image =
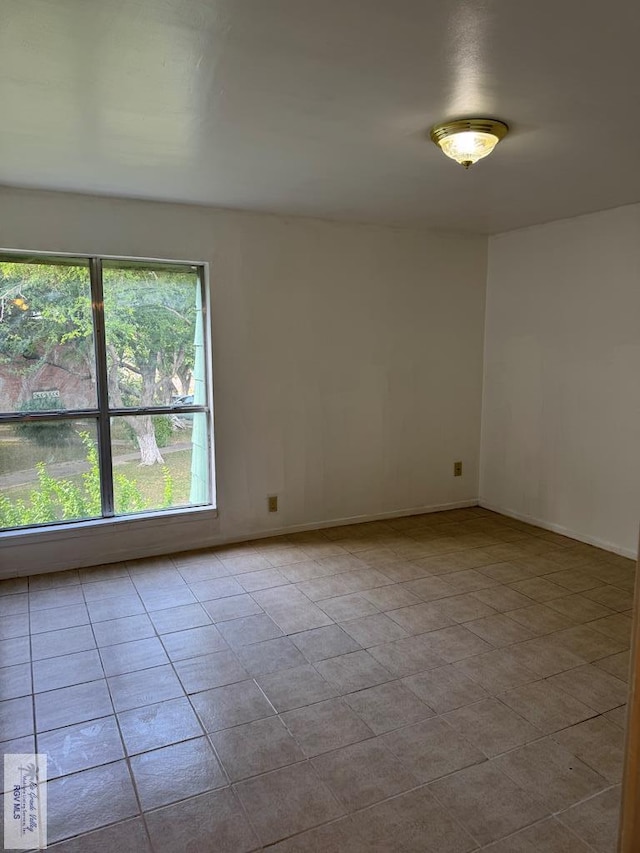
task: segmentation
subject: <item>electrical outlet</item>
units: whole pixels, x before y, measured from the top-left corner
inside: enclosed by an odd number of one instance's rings
[[[270,513],[274,513],[278,511],[278,496],[274,495],[267,498],[268,502],[268,510]]]
[[[453,472],[455,477],[462,476],[462,461],[457,461],[455,462],[454,463],[454,470]]]

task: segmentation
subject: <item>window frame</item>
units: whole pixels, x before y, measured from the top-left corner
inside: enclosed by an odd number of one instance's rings
[[[89,277],[96,377],[96,408],[45,410],[34,412],[0,412],[0,424],[32,423],[40,421],[93,420],[96,426],[101,502],[101,515],[83,519],[56,520],[34,524],[0,529],[0,539],[17,534],[25,534],[79,526],[99,525],[198,513],[206,511],[217,513],[215,473],[213,399],[213,383],[210,308],[209,266],[207,262],[131,256],[22,250],[0,248],[0,261],[71,264],[75,261],[88,268]],[[136,268],[145,266],[195,272],[201,294],[206,403],[202,405],[109,407],[105,321],[103,291],[103,262]],[[115,512],[111,433],[111,417],[128,416],[193,414],[205,414],[207,426],[207,471],[208,503],[196,504],[121,514]]]

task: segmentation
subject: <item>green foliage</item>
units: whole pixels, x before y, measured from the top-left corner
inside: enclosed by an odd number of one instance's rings
[[[155,415],[152,420],[156,443],[159,448],[166,447],[171,443],[171,439],[173,435],[173,427],[169,416],[161,415]],[[132,446],[137,447],[136,434],[132,426],[123,418],[117,418],[118,426],[119,433],[126,439],[131,442]],[[112,427],[112,435],[115,433]]]
[[[117,358],[118,382],[124,400],[130,405],[169,404],[172,391],[170,380],[178,369],[193,368],[193,339],[195,319],[195,289],[198,285],[193,272],[167,272],[133,268],[127,269],[106,267],[103,273],[107,349],[112,361]]]
[[[168,404],[174,391],[173,377],[189,377],[193,369],[195,352],[193,342],[196,314],[197,275],[191,270],[152,269],[135,266],[111,266],[105,262],[103,273],[104,301],[110,400],[113,406],[148,406]],[[16,263],[1,261],[0,266],[0,362],[10,363],[17,374],[28,380],[47,363],[64,364],[64,369],[87,382],[95,373],[92,312],[88,266],[82,264]],[[166,425],[159,429],[167,436]]]
[[[86,448],[89,470],[82,475],[82,485],[77,485],[69,480],[52,478],[47,472],[46,465],[41,462],[37,463],[38,487],[30,491],[28,503],[23,500],[11,501],[4,495],[0,494],[0,528],[28,526],[56,521],[82,519],[99,517],[101,512],[100,480],[97,448],[88,432],[79,434]],[[124,475],[116,473],[114,477],[116,507],[119,513],[134,513],[145,510],[145,500],[135,482]],[[173,499],[173,479],[166,465],[163,469],[164,488],[163,507],[171,506]]]
[[[132,426],[123,418],[114,418],[112,424],[112,437],[116,437],[119,434],[133,446],[131,447],[136,447],[137,445],[135,433]],[[114,429],[113,422],[115,422],[117,433]]]
[[[87,451],[87,461],[89,464],[89,470],[85,472],[82,476],[84,491],[86,498],[86,504],[87,516],[92,517],[97,517],[101,515],[101,497],[99,465],[97,445],[91,439],[88,433],[82,433],[82,439]]]
[[[174,490],[174,481],[168,468],[165,464],[162,469],[163,479],[163,507],[166,508],[173,506]]]
[[[18,527],[23,524],[22,519],[28,516],[24,501],[19,500],[12,502],[4,495],[0,492],[0,526],[4,528]]]
[[[139,512],[145,510],[145,501],[134,481],[130,480],[123,474],[114,473],[114,497],[117,514],[125,514]]]
[[[76,353],[78,364],[93,342],[91,303],[88,268],[83,266],[2,262],[0,266],[0,299],[2,303],[2,318],[0,326],[0,351],[6,360],[22,357],[33,364],[36,369],[53,348],[60,345],[73,344],[68,350],[68,357],[71,361]]]
[[[75,432],[71,421],[58,420],[54,421],[35,421],[31,423],[17,423],[16,432],[40,446],[58,446],[68,444],[74,440]],[[59,411],[65,409],[60,398],[35,398],[25,401],[20,408],[21,412],[34,412]]]
[[[165,415],[154,416],[153,423],[156,440],[158,447],[165,447],[169,445],[172,437],[173,430],[170,418]]]

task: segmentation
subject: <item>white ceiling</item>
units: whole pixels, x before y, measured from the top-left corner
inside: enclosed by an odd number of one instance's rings
[[[0,0],[0,183],[371,221],[414,222],[433,227],[495,232],[640,200],[638,83],[640,79],[640,3],[636,0],[297,0]],[[512,124],[512,132],[491,157],[468,172],[443,156],[425,135],[433,122],[476,114],[498,117]]]

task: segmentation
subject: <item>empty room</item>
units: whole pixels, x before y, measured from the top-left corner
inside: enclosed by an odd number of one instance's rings
[[[640,5],[630,0],[439,0],[1,0],[0,13],[0,742],[3,751],[3,849],[65,853],[636,853],[640,848],[640,702],[634,609],[640,502],[640,182],[637,99]]]

